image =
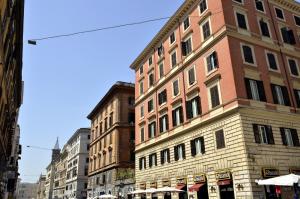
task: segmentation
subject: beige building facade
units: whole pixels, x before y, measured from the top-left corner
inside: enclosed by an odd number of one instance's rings
[[[64,197],[66,186],[66,182],[67,166],[67,162],[68,152],[66,146],[61,150],[60,160],[56,163],[55,168],[54,178],[53,193],[53,198],[56,199],[63,199]]]

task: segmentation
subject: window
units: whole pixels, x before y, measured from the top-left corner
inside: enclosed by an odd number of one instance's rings
[[[262,81],[259,81],[251,79],[245,78],[245,82],[247,94],[248,99],[256,100],[258,101],[262,101],[266,102],[266,98],[265,93],[264,86]]]
[[[135,100],[133,96],[129,96],[131,97],[128,97],[128,104],[131,106],[133,106],[135,102]]]
[[[200,97],[198,96],[195,97],[187,101],[186,102],[186,113],[187,119],[195,118],[196,117],[200,114],[201,114],[201,110]]]
[[[107,122],[107,118],[105,118],[104,121],[104,130],[106,131],[108,128]]]
[[[294,15],[295,24],[298,26],[300,26],[300,16],[296,16]]]
[[[162,56],[164,52],[164,48],[163,48],[162,44],[158,47],[157,51],[158,55],[158,57],[161,57]]]
[[[161,158],[161,163],[162,165],[166,163],[170,163],[170,150],[169,149],[165,149],[160,152]]]
[[[270,39],[270,36],[271,38],[268,24],[265,20],[264,22],[264,19],[261,19],[260,21],[259,19],[259,22],[261,33],[264,37],[269,37]]]
[[[153,60],[152,55],[150,58],[149,56],[148,62],[149,66],[151,66],[153,62]]]
[[[297,130],[295,129],[287,128],[283,128],[281,127],[280,129],[282,141],[283,143],[283,145],[290,146],[300,146],[299,139],[297,132]]]
[[[140,95],[142,95],[144,91],[143,85],[143,81],[142,80],[139,84],[139,91]]]
[[[132,130],[130,130],[130,142],[133,143],[134,143],[135,139],[135,132],[132,128]]]
[[[179,95],[179,80],[178,79],[174,81],[173,82],[172,84],[173,88],[173,96],[175,97]]]
[[[284,15],[283,10],[279,8],[275,8],[276,17],[279,19],[284,20]]]
[[[255,141],[256,143],[267,144],[275,144],[272,131],[272,127],[267,125],[265,125],[253,124],[253,128]]]
[[[182,108],[182,106],[180,106],[178,107],[172,111],[172,117],[173,127],[180,125],[182,122],[183,124],[183,116],[182,111],[183,113]]]
[[[273,98],[274,103],[277,104],[283,105],[290,106],[290,103],[288,91],[286,87],[284,86],[277,85],[273,84],[271,84],[271,87]]]
[[[89,158],[86,158],[86,163],[89,163]]]
[[[151,168],[153,166],[157,166],[157,157],[156,153],[152,153],[154,154],[150,154],[149,157],[149,167]]]
[[[135,113],[133,112],[129,112],[128,115],[128,123],[130,124],[134,124],[135,122]]]
[[[150,99],[148,102],[148,112],[150,112],[154,110],[154,104],[153,99]]]
[[[140,106],[140,117],[143,118],[144,116],[144,106],[142,106],[144,105]]]
[[[294,94],[296,99],[297,107],[300,108],[300,90],[294,89]]]
[[[255,63],[253,55],[253,51],[252,47],[251,47],[247,45],[242,45],[243,57],[245,63],[251,64],[255,64]]]
[[[219,149],[225,148],[225,141],[224,132],[222,128],[221,130],[219,130],[215,132],[216,144],[216,148]]]
[[[164,65],[162,61],[159,65],[159,76],[161,79],[164,75]]]
[[[177,64],[177,54],[175,50],[171,55],[171,64],[172,68],[176,66]]]
[[[293,31],[292,29],[288,29],[287,27],[282,27],[281,29],[281,33],[284,44],[285,43],[293,45],[296,44],[296,43]]]
[[[112,161],[112,150],[109,150],[109,162],[111,165]]]
[[[299,76],[299,73],[297,63],[295,59],[288,59],[289,69],[290,69],[290,73],[295,76]]]
[[[209,20],[207,20],[207,21],[202,24],[204,25],[201,25],[202,31],[203,40],[206,40],[211,34]]]
[[[174,147],[174,153],[175,161],[181,160],[185,159],[185,145],[183,144],[181,144]]]
[[[244,14],[237,12],[236,11],[236,16],[238,27],[246,30],[248,29],[247,26],[246,16]]]
[[[165,88],[164,90],[159,93],[158,95],[159,105],[161,105],[165,103],[166,103],[167,99],[167,93]]]
[[[195,72],[195,67],[191,67],[188,71],[188,80],[189,86],[193,85],[196,81]]]
[[[190,24],[189,17],[187,17],[183,22],[183,29],[186,30],[189,28]]]
[[[207,11],[207,4],[206,0],[200,0],[199,9],[200,7],[200,11],[201,15],[206,9]]]
[[[146,169],[146,159],[147,158],[143,157],[139,159],[139,169],[141,170]]]
[[[160,132],[161,133],[165,132],[169,129],[168,120],[168,115],[166,114],[164,115],[163,116],[159,118]]]
[[[192,41],[190,36],[189,38],[182,42],[181,41],[182,55],[185,56],[189,55],[192,51]]]
[[[140,71],[140,75],[144,74],[143,73],[143,66],[140,66],[139,71]]]
[[[144,132],[144,127],[141,127],[140,132],[140,138],[141,142],[144,142],[145,141]]]
[[[156,133],[156,122],[155,121],[151,123],[148,125],[148,135],[149,139],[154,138]]]
[[[276,54],[275,54],[271,52],[267,52],[266,55],[267,61],[269,68],[269,69],[274,70],[278,71],[276,70],[278,70],[277,58]]]
[[[175,32],[173,32],[170,36],[169,41],[170,39],[170,44],[172,44],[176,41]]]
[[[218,59],[217,54],[215,51],[212,53],[207,57],[206,58],[207,71],[208,73],[218,68]]]
[[[109,118],[109,126],[111,127],[113,124],[113,114],[111,114]]]
[[[205,152],[204,137],[200,137],[195,139],[194,139],[190,141],[191,147],[191,155],[194,156],[201,153],[202,154],[206,153]]]
[[[152,73],[150,73],[148,77],[149,79],[149,87],[152,87],[154,84],[154,74]]]
[[[220,105],[220,101],[219,88],[217,84],[209,88],[211,107],[212,108],[216,107],[216,106]]]
[[[263,1],[261,0],[255,0],[255,4],[256,8],[258,11],[265,12],[264,7]]]

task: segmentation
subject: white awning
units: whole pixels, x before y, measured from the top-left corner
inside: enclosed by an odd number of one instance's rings
[[[145,192],[148,193],[154,193],[158,190],[154,188],[148,188],[150,189],[146,189]]]
[[[129,193],[132,194],[138,194],[147,193],[145,191],[147,190],[143,190],[139,189],[141,190],[136,190]]]
[[[159,188],[155,191],[158,192],[184,192],[182,190],[171,187],[161,187],[163,188]]]
[[[106,198],[104,199],[109,198],[117,198],[117,197],[110,194],[103,194],[105,195],[100,195],[99,198],[104,198],[102,199]]]
[[[256,182],[260,185],[270,185],[287,186],[292,186],[296,183],[300,183],[300,177],[299,175],[291,174],[287,174],[289,175],[285,175],[272,178],[263,180],[256,180]]]

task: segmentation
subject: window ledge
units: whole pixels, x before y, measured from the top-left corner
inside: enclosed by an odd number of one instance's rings
[[[206,78],[206,80],[204,82],[205,85],[208,85],[218,79],[221,79],[221,74],[217,73],[215,73],[210,76],[211,77]]]
[[[176,40],[174,43],[170,45],[170,47],[168,51],[169,54],[175,49],[179,46],[178,45],[176,42]]]

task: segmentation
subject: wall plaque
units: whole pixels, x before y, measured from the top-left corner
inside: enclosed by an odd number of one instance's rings
[[[221,172],[216,172],[216,180],[220,181],[223,180],[230,180],[231,179],[231,175],[230,171],[219,171]]]
[[[279,170],[275,168],[263,168],[262,172],[263,170],[263,177],[266,178],[270,178],[274,177],[279,176]]]

